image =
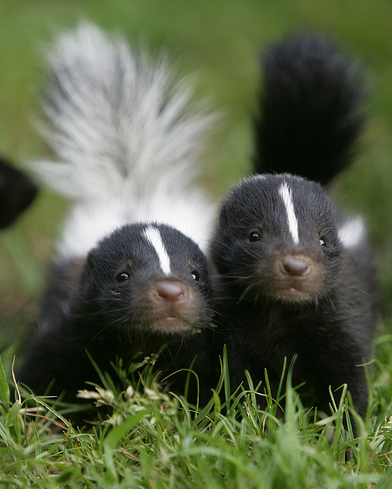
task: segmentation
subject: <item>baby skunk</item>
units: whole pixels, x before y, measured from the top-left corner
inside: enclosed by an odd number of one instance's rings
[[[74,33],[61,35],[49,54],[51,76],[47,86],[44,109],[53,127],[45,130],[46,142],[62,162],[37,162],[38,172],[50,185],[76,202],[65,228],[52,269],[42,307],[39,328],[28,347],[25,359],[15,378],[39,394],[44,394],[52,380],[51,395],[66,391],[66,399],[73,399],[77,391],[86,387],[85,381],[99,381],[89,356],[105,372],[118,357],[128,363],[160,350],[165,343],[170,343],[160,361],[160,367],[175,371],[182,367],[189,367],[195,355],[205,368],[206,349],[198,347],[200,340],[194,333],[211,321],[211,291],[205,257],[198,245],[203,245],[209,235],[213,210],[200,191],[194,188],[198,152],[202,136],[211,124],[213,117],[189,108],[188,88],[179,83],[171,87],[164,62],[153,64],[144,55],[136,56],[126,42],[119,37],[111,39],[92,24],[82,24]]]
[[[271,175],[265,174],[248,177],[230,190],[221,207],[219,221],[211,247],[212,258],[220,277],[220,315],[222,326],[217,342],[227,343],[232,385],[234,389],[245,379],[244,370],[248,369],[255,385],[264,381],[267,370],[273,396],[277,395],[285,358],[289,362],[297,354],[293,370],[293,385],[306,382],[302,389],[303,401],[326,411],[330,402],[329,385],[339,399],[339,386],[347,382],[356,409],[364,417],[367,404],[367,383],[363,364],[370,357],[371,339],[376,323],[376,271],[361,218],[342,217],[320,185],[288,173]],[[255,129],[258,142],[255,169],[282,170],[303,173],[323,181],[329,181],[338,170],[346,165],[348,155],[362,121],[358,106],[361,90],[353,78],[353,68],[326,38],[306,34],[289,38],[271,48],[265,57],[264,72],[267,83],[260,109],[261,113]]]
[[[9,162],[0,157],[0,229],[8,228],[24,210],[28,208],[35,198],[38,191],[37,187],[33,181],[26,175],[12,166]]]
[[[29,347],[24,362],[16,377],[38,394],[44,394],[53,378],[55,382],[50,392],[57,395],[66,389],[68,398],[74,397],[79,389],[86,387],[85,381],[99,382],[99,377],[88,356],[87,351],[102,371],[111,371],[111,363],[121,357],[127,365],[136,359],[159,351],[166,342],[169,349],[162,354],[158,364],[160,368],[173,371],[189,367],[193,358],[198,352],[198,338],[190,335],[211,321],[210,300],[211,294],[205,258],[196,244],[174,228],[160,224],[130,224],[120,228],[105,238],[89,253],[78,280],[71,275],[79,273],[77,269],[78,265],[74,260],[55,265],[46,300],[47,305],[53,303],[54,311],[43,309],[43,322]],[[59,309],[57,302],[61,293],[66,294],[62,299],[63,308]],[[75,290],[66,290],[67,282],[69,287],[75,286]],[[206,359],[199,356],[199,361],[204,363]]]

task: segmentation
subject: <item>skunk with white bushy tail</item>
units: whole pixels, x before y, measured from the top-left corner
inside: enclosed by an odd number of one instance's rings
[[[46,88],[43,107],[51,125],[43,130],[46,142],[60,160],[35,163],[35,168],[48,184],[73,200],[74,206],[63,232],[50,274],[38,328],[29,345],[16,379],[41,396],[51,384],[50,393],[56,395],[66,391],[66,399],[74,399],[77,391],[86,387],[85,382],[100,382],[91,358],[101,371],[113,372],[111,365],[120,357],[126,364],[159,351],[166,342],[168,346],[158,361],[159,367],[170,372],[189,367],[195,354],[199,363],[207,362],[206,348],[199,348],[201,339],[197,331],[209,325],[212,316],[211,305],[212,293],[203,249],[208,238],[214,210],[195,182],[202,138],[211,126],[214,118],[202,108],[191,108],[188,87],[182,82],[172,85],[164,60],[153,63],[144,54],[136,55],[122,37],[109,37],[96,26],[84,23],[74,32],[62,34],[49,52],[50,75]]]
[[[254,384],[264,383],[266,369],[273,396],[277,396],[285,359],[289,366],[294,356],[293,385],[305,384],[300,390],[304,402],[328,412],[331,400],[329,389],[339,398],[341,386],[346,383],[359,414],[365,416],[368,392],[364,363],[369,359],[372,335],[376,329],[377,295],[377,276],[372,254],[367,241],[365,228],[360,216],[345,217],[336,208],[321,186],[307,178],[327,183],[347,165],[364,121],[361,105],[365,91],[361,85],[358,71],[350,60],[346,59],[328,37],[305,33],[289,37],[270,47],[263,59],[264,89],[260,98],[260,113],[254,125],[256,144],[254,166],[255,172],[267,172],[247,178],[231,189],[222,204],[218,225],[211,246],[212,259],[219,274],[219,306],[221,329],[214,337],[220,351],[223,342],[227,345],[232,388],[246,382],[245,369],[250,372]]]

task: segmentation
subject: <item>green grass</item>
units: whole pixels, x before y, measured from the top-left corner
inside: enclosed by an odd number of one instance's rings
[[[302,27],[332,32],[361,63],[371,88],[368,105],[371,116],[362,142],[360,155],[348,172],[339,179],[331,190],[337,203],[345,209],[363,213],[367,221],[379,264],[384,316],[374,343],[374,361],[369,369],[370,396],[368,416],[360,426],[360,439],[344,433],[341,423],[351,406],[344,402],[321,420],[304,410],[292,389],[282,402],[285,407],[284,418],[276,418],[276,404],[272,400],[266,413],[257,408],[257,393],[241,393],[222,407],[216,397],[207,410],[194,415],[183,400],[141,390],[137,396],[128,398],[116,390],[111,408],[118,416],[116,426],[100,423],[82,434],[59,417],[65,408],[55,404],[47,416],[51,419],[26,417],[27,404],[9,406],[4,378],[10,374],[13,357],[34,325],[53,243],[61,228],[68,204],[44,188],[33,207],[10,229],[0,235],[0,345],[5,372],[0,371],[0,396],[3,403],[0,424],[0,488],[37,487],[254,488],[392,488],[392,420],[392,339],[390,314],[392,310],[392,65],[392,5],[390,0],[247,0],[110,0],[2,0],[0,7],[0,153],[11,158],[22,167],[47,152],[37,135],[34,123],[40,114],[37,102],[43,79],[44,64],[42,49],[56,31],[73,26],[81,18],[91,19],[110,31],[121,30],[133,43],[147,45],[153,55],[163,49],[168,52],[177,70],[184,74],[193,73],[196,85],[195,99],[207,96],[212,107],[222,113],[222,120],[206,147],[203,183],[214,198],[220,199],[228,187],[247,174],[252,151],[250,121],[255,108],[258,79],[257,55],[269,41]],[[144,381],[147,387],[158,391],[153,378],[147,373]]]
[[[0,424],[0,458],[1,462],[0,487],[26,487],[49,488],[53,487],[180,488],[282,488],[299,489],[327,487],[344,488],[390,487],[392,479],[389,456],[392,444],[391,423],[376,412],[371,412],[363,422],[353,411],[343,389],[340,404],[331,406],[331,415],[319,417],[304,409],[289,381],[285,395],[278,403],[285,408],[283,417],[277,405],[268,395],[268,408],[263,411],[257,407],[260,394],[252,390],[240,392],[221,403],[216,394],[203,410],[191,408],[182,398],[167,394],[159,387],[148,364],[132,372],[144,376],[134,389],[124,378],[124,392],[109,388],[92,388],[84,396],[95,403],[97,412],[105,408],[101,420],[84,431],[73,427],[59,412],[58,401],[35,397],[35,407],[25,401],[8,406],[7,384],[2,376],[0,383],[0,396],[3,402]],[[350,411],[359,424],[360,438],[354,439],[348,415]],[[374,406],[386,404],[379,392],[373,388]],[[226,374],[225,367],[217,390],[225,390]],[[346,419],[348,430],[342,428]]]

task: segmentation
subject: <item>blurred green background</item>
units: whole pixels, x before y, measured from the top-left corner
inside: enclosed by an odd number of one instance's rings
[[[203,183],[214,199],[220,199],[228,187],[247,174],[252,150],[251,117],[254,113],[258,82],[258,55],[268,42],[290,32],[305,28],[332,33],[345,49],[361,63],[371,88],[368,104],[370,119],[362,141],[360,154],[349,171],[338,180],[331,191],[340,207],[365,214],[379,262],[384,308],[388,318],[392,307],[392,8],[391,0],[139,0],[0,0],[0,153],[10,158],[23,168],[28,168],[28,162],[45,155],[45,149],[34,126],[40,115],[38,102],[45,66],[43,52],[45,46],[58,31],[75,26],[79,19],[91,19],[109,31],[122,31],[133,44],[148,46],[153,55],[164,48],[180,74],[192,74],[196,85],[195,99],[207,97],[212,108],[222,112],[221,122],[209,140],[205,156],[205,171]],[[33,326],[54,241],[60,231],[68,203],[46,189],[42,189],[38,199],[13,227],[0,235],[0,347],[4,348],[23,336],[25,329]]]

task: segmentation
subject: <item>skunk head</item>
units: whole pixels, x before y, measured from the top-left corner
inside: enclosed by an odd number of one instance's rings
[[[178,231],[166,225],[150,224],[133,224],[120,228],[104,239],[89,253],[82,276],[79,296],[86,312],[97,319],[102,328],[112,327],[124,330],[129,334],[133,332],[168,335],[175,334],[186,334],[206,324],[211,318],[209,305],[211,293],[206,261],[203,254],[195,243]]]
[[[334,290],[339,272],[342,250],[342,246],[338,236],[335,208],[318,184],[287,174],[280,175],[263,175],[251,177],[243,181],[231,190],[222,205],[218,228],[212,244],[212,258],[225,285],[230,289],[231,295],[236,301],[249,300],[256,303],[277,302],[292,304],[308,302],[317,302],[319,298],[326,296]]]

